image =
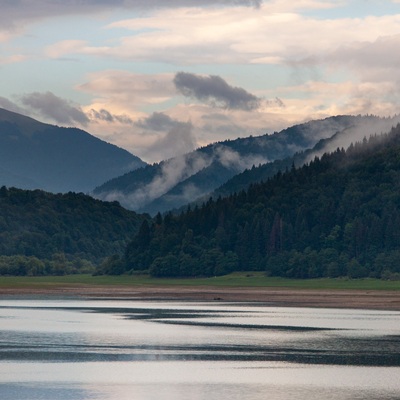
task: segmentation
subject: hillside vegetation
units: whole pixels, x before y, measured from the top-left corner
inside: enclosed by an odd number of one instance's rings
[[[31,191],[12,188],[8,189],[3,186],[0,191],[0,275],[31,275],[64,274],[74,272],[90,272],[95,264],[111,254],[123,254],[125,247],[135,234],[144,218],[124,209],[117,203],[106,203],[82,194],[69,193],[56,195],[39,190]]]
[[[127,247],[125,259],[118,262],[118,270],[113,269],[112,261],[100,273],[121,273],[126,271],[149,270],[153,276],[205,276],[220,275],[239,270],[253,270],[266,271],[269,275],[296,278],[338,277],[342,276],[359,277],[397,278],[400,272],[400,128],[396,126],[390,133],[372,137],[350,146],[347,151],[341,149],[314,159],[300,168],[291,167],[264,182],[252,185],[247,191],[241,191],[222,199],[210,200],[201,206],[190,209],[178,216],[158,214],[151,224],[144,222],[135,238]]]

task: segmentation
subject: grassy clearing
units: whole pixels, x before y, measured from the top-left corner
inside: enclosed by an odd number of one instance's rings
[[[365,290],[400,290],[400,281],[386,281],[374,279],[358,279],[354,280],[348,279],[313,279],[305,280],[287,279],[272,277],[266,277],[260,272],[248,272],[246,273],[235,273],[225,276],[209,278],[175,279],[157,279],[146,276],[102,276],[80,275],[33,277],[0,277],[0,288],[54,288],[62,286],[96,285],[115,286],[198,286],[231,287],[259,287],[303,289],[337,289],[348,290],[352,289]]]

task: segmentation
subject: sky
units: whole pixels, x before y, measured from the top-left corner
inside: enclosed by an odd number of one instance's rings
[[[400,0],[170,0],[0,0],[0,107],[60,126],[77,126],[106,141],[117,145],[151,163],[185,153],[212,142],[274,132],[298,123],[341,114],[371,114],[390,117],[400,112]]]

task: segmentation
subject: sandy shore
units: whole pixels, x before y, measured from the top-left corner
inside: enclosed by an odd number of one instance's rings
[[[47,288],[0,288],[0,298],[20,296],[67,296],[87,298],[119,298],[139,300],[145,299],[150,300],[171,300],[224,301],[235,302],[244,301],[257,302],[273,306],[302,307],[349,308],[364,309],[391,310],[400,311],[400,292],[396,291],[331,290],[317,290],[274,288],[234,288],[171,286],[139,286],[135,287],[117,286],[110,286],[75,285],[71,286],[62,286]]]

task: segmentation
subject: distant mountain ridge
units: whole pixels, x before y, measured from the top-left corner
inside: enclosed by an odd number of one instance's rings
[[[293,166],[300,167],[306,163],[326,153],[334,151],[338,148],[346,148],[352,143],[366,139],[373,135],[388,132],[400,122],[400,117],[396,116],[387,118],[382,118],[374,116],[366,116],[362,117],[357,117],[358,123],[336,133],[331,137],[321,140],[312,148],[296,153],[292,156],[246,170],[241,173],[234,176],[214,191],[207,196],[212,198],[225,197],[242,190],[247,190],[249,185],[262,182],[276,175],[279,171],[283,172]],[[200,203],[208,199],[198,199],[196,203]]]
[[[146,165],[142,160],[125,150],[101,140],[80,129],[74,128],[65,128],[43,123],[29,117],[0,108],[0,186],[13,186],[24,189],[41,189],[53,192],[89,192],[96,186],[116,176]]]
[[[147,212],[154,215],[158,212],[162,212],[181,207],[199,198],[212,192],[230,179],[255,165],[264,164],[280,159],[290,157],[297,152],[311,148],[322,139],[330,138],[337,133],[361,124],[364,117],[343,115],[309,122],[293,126],[281,131],[256,137],[239,138],[235,140],[229,140],[208,145],[185,155],[142,168],[111,180],[93,190],[94,196],[103,200],[117,200],[125,207],[140,212]]]

